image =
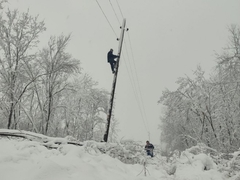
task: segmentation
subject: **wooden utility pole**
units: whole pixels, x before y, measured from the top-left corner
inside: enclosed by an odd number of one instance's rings
[[[111,96],[109,103],[109,108],[107,118],[106,131],[103,138],[105,142],[107,142],[109,133],[110,123],[112,112],[113,103],[115,91],[117,79],[118,69],[120,60],[120,56],[117,60],[116,67],[116,71],[115,71],[113,80]],[[125,27],[126,23],[126,19],[123,19],[123,23],[122,24],[120,37],[119,42],[118,53],[119,57],[121,54],[122,46],[124,35]]]

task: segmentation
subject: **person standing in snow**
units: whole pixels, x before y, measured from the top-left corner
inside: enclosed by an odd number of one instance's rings
[[[146,141],[145,149],[147,153],[147,155],[153,157],[153,152],[154,146],[148,141]]]
[[[116,61],[113,59],[120,57],[118,56],[113,54],[113,49],[110,49],[110,50],[107,55],[108,63],[110,63],[111,69],[113,74],[114,73],[115,73],[114,67],[115,69]]]

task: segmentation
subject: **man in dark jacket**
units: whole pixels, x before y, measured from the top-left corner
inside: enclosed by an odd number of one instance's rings
[[[115,73],[114,67],[115,69],[116,61],[113,59],[120,57],[118,56],[113,54],[113,49],[110,49],[110,50],[107,55],[108,63],[110,63],[111,69],[113,74],[114,73]]]
[[[152,158],[153,156],[153,152],[154,146],[148,141],[146,141],[145,149],[147,153],[147,155],[151,156]]]

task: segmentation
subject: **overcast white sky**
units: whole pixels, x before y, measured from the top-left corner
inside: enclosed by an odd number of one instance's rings
[[[222,48],[228,44],[228,38],[229,34],[227,29],[231,24],[235,24],[239,25],[240,15],[240,0],[117,0],[93,0],[9,0],[8,6],[23,11],[29,10],[31,14],[35,15],[39,14],[41,19],[45,20],[47,30],[40,39],[42,43],[46,43],[51,35],[67,34],[72,33],[72,39],[69,45],[68,51],[75,58],[80,59],[85,72],[89,73],[94,79],[99,82],[99,87],[111,91],[113,76],[106,59],[106,55],[110,48],[114,49],[117,54],[118,45],[117,36],[121,35],[119,27],[122,22],[122,13],[126,21],[126,27],[130,29],[125,34],[125,41],[121,58],[118,76],[115,105],[115,116],[119,121],[119,130],[120,128],[119,138],[139,140],[145,142],[148,138],[148,130],[150,133],[150,140],[155,144],[159,143],[160,131],[157,129],[160,122],[159,116],[161,115],[160,107],[157,102],[165,88],[173,90],[177,87],[175,83],[178,77],[187,75],[191,76],[192,71],[196,69],[197,65],[201,65],[208,73],[215,64],[215,52],[220,53]],[[109,24],[98,5],[98,2],[109,21],[111,26]],[[137,91],[134,87],[138,87]]]

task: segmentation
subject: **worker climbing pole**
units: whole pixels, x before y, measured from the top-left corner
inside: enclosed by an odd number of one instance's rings
[[[117,77],[119,65],[121,54],[123,40],[124,36],[126,21],[126,19],[123,19],[123,22],[121,27],[121,31],[119,42],[118,52],[118,56],[115,67],[116,70],[114,71],[114,75],[112,87],[111,96],[109,103],[109,108],[107,118],[106,130],[103,138],[104,141],[107,142],[109,133],[110,123],[112,112],[113,103],[115,91],[117,79]]]

